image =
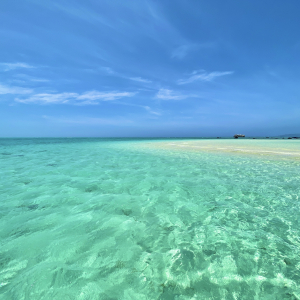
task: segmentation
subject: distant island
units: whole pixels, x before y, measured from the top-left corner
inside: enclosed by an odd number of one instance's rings
[[[235,138],[244,137],[246,136],[242,134],[235,134],[233,137]]]
[[[295,133],[297,134],[287,134],[276,136],[282,138],[288,137],[287,138],[291,137],[289,138],[300,138],[300,133]]]
[[[270,139],[268,138],[275,139],[281,138],[296,139],[300,139],[300,133],[295,133],[297,134],[287,134],[275,136],[268,137],[270,136],[264,137],[265,138]],[[245,138],[245,135],[243,134],[235,134],[233,137],[237,139],[238,138]],[[255,139],[255,137],[252,138]],[[219,136],[218,138],[220,138]],[[261,138],[263,138],[262,136]]]

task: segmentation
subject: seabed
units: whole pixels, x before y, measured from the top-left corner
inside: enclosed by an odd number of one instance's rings
[[[164,140],[130,139],[0,139],[0,193],[1,197],[0,220],[1,245],[0,250],[0,299],[36,300],[163,299],[300,299],[300,225],[299,218],[300,174],[299,170],[300,140],[262,140],[230,139],[206,140],[168,139]]]

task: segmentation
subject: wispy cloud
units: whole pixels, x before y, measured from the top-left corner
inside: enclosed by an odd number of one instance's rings
[[[212,42],[208,41],[210,42],[196,43],[190,43],[184,44],[174,49],[171,54],[171,58],[182,59],[192,52],[201,50],[206,49],[211,49],[217,47],[217,43],[216,42]]]
[[[153,110],[151,107],[147,106],[134,103],[129,103],[121,101],[115,101],[114,103],[127,106],[138,107],[144,109],[151,114],[158,115],[156,116],[161,115],[162,115],[162,112],[160,111]]]
[[[89,117],[85,117],[79,116],[75,118],[61,117],[57,117],[45,115],[41,117],[48,121],[58,123],[85,125],[129,125],[133,123],[133,121],[129,119],[123,118],[103,118]]]
[[[134,77],[129,76],[125,74],[119,72],[115,70],[110,67],[100,67],[100,70],[108,75],[117,77],[127,79],[125,80],[130,80],[143,83],[152,83],[152,81],[141,77],[140,76]],[[92,71],[92,69],[89,69],[89,71]]]
[[[131,92],[114,92],[116,91],[110,92],[105,92],[93,91],[89,91],[91,92],[86,92],[76,97],[76,100],[84,100],[85,102],[90,101],[92,102],[97,101],[110,101],[118,99],[125,97],[131,97],[135,95],[137,93]],[[92,104],[94,103],[89,103]]]
[[[203,70],[198,70],[200,71],[195,71],[191,74],[189,78],[185,79],[181,79],[176,82],[181,85],[191,83],[195,81],[211,81],[215,79],[217,77],[219,77],[233,74],[235,72],[231,71],[222,72],[218,71],[212,72],[209,73]]]
[[[34,90],[25,88],[13,86],[9,86],[1,85],[0,83],[0,94],[13,94],[18,95],[25,94],[29,94],[33,92],[33,91]]]
[[[102,70],[111,75],[114,74],[116,74],[114,70],[112,68],[108,67],[101,67]]]
[[[14,79],[14,81],[23,81],[40,82],[47,82],[51,81],[47,79],[34,77],[26,74],[18,74],[14,75],[15,78],[19,78],[18,79]]]
[[[5,71],[8,71],[20,68],[34,68],[34,67],[26,63],[16,62],[18,63],[0,63],[0,67]]]
[[[116,71],[109,67],[102,67],[100,68],[106,72],[106,73],[110,75],[114,75],[118,77],[124,78],[125,79],[134,81],[144,83],[151,83],[153,82],[149,80],[141,77],[133,77],[127,76],[123,74]]]
[[[161,88],[156,95],[156,98],[164,100],[180,100],[185,99],[189,97],[189,95],[183,95],[177,92],[173,91],[169,89]]]
[[[152,81],[145,79],[144,79],[140,77],[131,77],[128,79],[135,81],[145,83],[152,83]]]
[[[137,93],[129,92],[118,92],[114,91],[112,92],[108,92],[90,91],[81,94],[75,93],[43,93],[35,94],[27,98],[21,99],[23,98],[16,98],[15,101],[23,103],[27,103],[50,104],[65,104],[86,105],[94,105],[101,101],[111,101],[125,97],[132,97]]]
[[[51,4],[47,3],[47,5],[52,6],[52,5],[57,9],[62,11],[69,15],[72,15],[73,17],[81,19],[89,23],[95,24],[101,24],[107,27],[108,28],[113,28],[113,22],[104,14],[98,13],[97,11],[89,9],[83,4],[83,5],[78,3],[76,4],[70,5],[59,3],[55,3],[53,0]]]
[[[78,96],[78,94],[76,93],[59,93],[55,94],[43,93],[38,93],[40,94],[36,94],[24,99],[16,98],[15,101],[22,103],[31,103],[50,104],[63,104],[68,103],[75,100]]]
[[[144,106],[144,107],[149,113],[159,116],[163,115],[162,114],[161,112],[155,111],[151,108],[148,106]]]

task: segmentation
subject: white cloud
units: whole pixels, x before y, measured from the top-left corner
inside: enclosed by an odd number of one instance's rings
[[[30,89],[19,87],[12,86],[8,86],[2,85],[0,83],[0,94],[28,94],[32,93],[32,90]]]
[[[180,94],[168,89],[162,88],[161,88],[156,95],[156,98],[164,100],[181,100],[189,97],[188,95],[184,95]]]
[[[146,110],[151,114],[158,115],[162,115],[162,113],[157,111],[153,110],[151,107],[137,104],[133,103],[129,103],[118,101],[114,102],[121,105],[136,107],[141,108],[142,108]]]
[[[34,68],[34,67],[26,63],[22,63],[18,62],[19,63],[0,63],[0,66],[2,66],[4,71],[8,71],[13,70],[19,68]]]
[[[129,77],[128,75],[124,74],[121,73],[116,71],[109,67],[100,67],[100,69],[109,75],[114,75],[114,76],[138,82],[147,83],[152,83],[152,81],[141,77]],[[89,71],[94,71],[93,69],[89,69]]]
[[[148,106],[144,106],[144,107],[149,113],[159,116],[163,114],[161,113],[153,110]]]
[[[112,101],[123,98],[128,97],[132,97],[138,93],[136,92],[122,92],[116,91],[102,92],[95,90],[89,91],[82,93],[67,92],[61,93],[36,93],[34,89],[30,89],[17,86],[11,86],[0,84],[0,94],[11,94],[17,96],[15,99],[16,102],[25,103],[50,104],[67,104],[65,103],[76,105],[86,105],[97,104],[101,101]],[[20,96],[22,95],[28,95],[26,96]]]
[[[13,81],[23,81],[40,82],[47,82],[51,81],[47,79],[34,77],[26,74],[17,74],[13,76],[18,79],[13,79]]]
[[[86,92],[76,98],[77,100],[81,100],[98,101],[96,100],[109,101],[119,99],[125,97],[131,97],[135,95],[137,93],[127,92],[105,92],[93,91],[89,91],[91,92]]]
[[[131,77],[133,78],[128,78],[131,80],[144,83],[152,83],[152,81],[145,79],[144,79],[140,77]]]
[[[197,51],[204,49],[209,49],[217,47],[217,43],[216,42],[208,41],[209,42],[197,43],[190,43],[179,46],[173,50],[171,54],[171,58],[181,59],[185,58],[188,54],[192,52]]]
[[[89,125],[129,125],[133,123],[133,121],[128,119],[122,118],[105,118],[85,117],[79,116],[75,118],[60,117],[56,117],[44,115],[42,118],[51,122],[60,123],[72,124]]]
[[[29,97],[24,99],[16,98],[15,101],[23,103],[30,103],[51,104],[70,104],[85,105],[98,104],[99,101],[110,101],[118,99],[125,97],[132,97],[137,93],[123,92],[108,92],[90,91],[82,94],[74,93],[58,93],[54,94],[46,93],[35,94]]]
[[[181,85],[183,84],[192,83],[192,82],[200,80],[201,81],[212,81],[214,78],[222,76],[229,75],[233,74],[235,72],[231,71],[221,72],[217,71],[209,73],[204,71],[205,70],[202,70],[198,71],[194,71],[189,78],[185,79],[181,79],[176,82]]]
[[[41,94],[36,94],[29,97],[30,98],[22,99],[18,98],[14,99],[18,102],[25,103],[36,103],[51,104],[49,103],[56,104],[62,104],[69,103],[70,101],[75,99],[79,95],[76,93],[61,93],[55,94],[43,93],[39,93]]]

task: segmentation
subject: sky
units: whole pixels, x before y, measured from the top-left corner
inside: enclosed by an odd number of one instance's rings
[[[248,136],[269,136],[300,132],[300,0],[263,0],[126,0],[0,0],[0,137],[188,137],[231,136],[238,133]]]

